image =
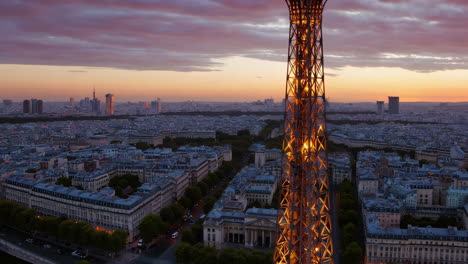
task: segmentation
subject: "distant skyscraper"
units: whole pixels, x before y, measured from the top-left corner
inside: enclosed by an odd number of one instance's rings
[[[90,98],[88,97],[85,98],[81,100],[80,99],[79,105],[81,110],[86,111],[90,111],[92,109],[91,104]]]
[[[389,96],[389,111],[388,109],[389,114],[399,114],[399,97],[395,97]]]
[[[72,97],[70,97],[69,102],[70,103],[70,107],[74,107],[74,98]]]
[[[36,105],[36,113],[41,114],[43,113],[43,101],[41,100],[37,100]]]
[[[24,100],[23,103],[23,113],[29,113],[38,114],[42,114],[43,112],[43,101],[41,100],[36,99],[32,99],[30,100]]]
[[[93,98],[90,103],[91,105],[91,111],[94,113],[98,113],[98,115],[101,111],[100,101],[97,97],[96,99],[95,90],[94,88],[93,90]]]
[[[114,115],[114,95],[110,94],[107,94],[106,97],[106,115]]]
[[[377,109],[376,113],[379,115],[382,115],[384,112],[384,101],[377,101]]]
[[[24,100],[23,103],[23,113],[30,113],[31,111],[31,105],[30,100]]]
[[[31,99],[31,113],[37,113],[37,101],[39,100],[35,99]]]
[[[101,113],[101,101],[99,99],[95,98],[92,102],[92,112],[97,113]]]
[[[274,99],[265,99],[264,102],[266,111],[271,111],[273,108],[274,103]]]
[[[162,108],[160,99],[159,97],[156,101],[152,101],[151,104],[151,111],[154,113],[159,114],[161,112]]]

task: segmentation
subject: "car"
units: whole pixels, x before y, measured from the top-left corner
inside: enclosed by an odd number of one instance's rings
[[[140,239],[137,244],[138,247],[142,247],[143,245],[143,239]]]
[[[63,255],[64,253],[64,251],[63,250],[59,248],[59,249],[56,250],[56,253],[60,255]]]
[[[45,244],[44,243],[43,248],[49,249],[53,247],[49,244]]]
[[[179,236],[179,232],[174,232],[173,234],[172,232],[171,238],[174,239],[178,237]]]
[[[84,253],[78,250],[76,250],[72,252],[71,255],[75,257],[77,257],[83,259],[87,257],[88,256]]]
[[[33,244],[34,242],[35,241],[31,238],[29,238],[25,240],[28,244],[29,243]]]

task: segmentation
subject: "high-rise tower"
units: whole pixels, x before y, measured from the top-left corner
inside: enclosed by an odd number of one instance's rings
[[[285,109],[285,131],[283,149],[286,161],[283,168],[282,189],[280,207],[278,219],[279,229],[275,254],[274,258],[276,263],[285,264],[333,263],[333,247],[331,235],[330,201],[328,184],[327,161],[325,98],[322,29],[322,13],[327,0],[286,0],[290,13],[290,29]]]
[[[112,94],[106,94],[106,115],[114,115],[114,95]]]
[[[23,103],[23,113],[30,113],[31,111],[31,104],[30,100],[24,100]]]
[[[384,112],[384,101],[377,101],[377,109],[376,113],[379,115],[382,115]]]
[[[389,96],[389,108],[388,110],[389,114],[398,114],[400,113],[399,106],[399,97],[395,97]]]

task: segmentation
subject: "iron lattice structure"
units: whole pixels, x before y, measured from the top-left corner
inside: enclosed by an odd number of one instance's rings
[[[279,229],[274,259],[275,263],[284,264],[320,264],[325,263],[333,264],[333,247],[331,233],[330,200],[328,186],[326,130],[326,108],[324,77],[322,30],[322,13],[327,0],[286,0],[290,13],[290,29],[286,93],[285,132],[283,146],[285,161],[283,168],[281,201],[278,219]]]

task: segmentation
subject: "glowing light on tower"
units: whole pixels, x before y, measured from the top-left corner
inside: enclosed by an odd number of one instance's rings
[[[284,264],[333,263],[333,246],[331,236],[330,201],[329,196],[327,166],[325,93],[322,34],[322,13],[327,0],[286,0],[290,13],[290,30],[286,92],[285,135],[283,145],[286,160],[283,170],[281,201],[278,219],[279,229],[276,249],[274,258],[276,263]]]

